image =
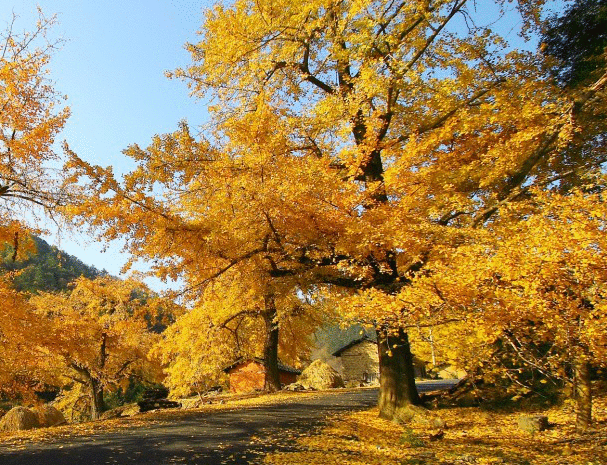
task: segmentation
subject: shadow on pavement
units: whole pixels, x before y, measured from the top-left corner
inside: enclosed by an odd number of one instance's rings
[[[360,410],[374,406],[377,402],[377,390],[363,390],[354,392],[333,393],[305,399],[298,402],[246,408],[217,412],[185,412],[171,421],[114,432],[102,433],[94,436],[65,439],[50,443],[28,445],[25,449],[12,451],[7,446],[0,446],[0,465],[75,465],[136,464],[147,465],[180,463],[198,465],[260,463],[267,452],[293,450],[296,435],[309,434],[313,429],[322,425],[327,416],[340,412]]]

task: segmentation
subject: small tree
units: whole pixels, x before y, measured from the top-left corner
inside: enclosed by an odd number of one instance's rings
[[[173,392],[186,395],[193,390],[200,392],[225,380],[223,368],[239,358],[263,357],[266,367],[265,390],[275,391],[281,388],[278,370],[278,355],[284,363],[297,364],[309,353],[311,344],[310,336],[321,322],[318,310],[302,301],[301,296],[274,289],[275,293],[271,295],[268,283],[259,278],[255,282],[245,281],[241,273],[227,272],[206,286],[205,292],[194,308],[182,315],[165,333],[156,350],[161,356],[166,367],[167,383]],[[271,374],[272,359],[277,370]]]
[[[91,417],[96,420],[105,409],[103,396],[106,390],[114,389],[134,374],[154,381],[159,374],[156,366],[148,357],[148,352],[159,336],[150,331],[146,319],[149,304],[136,296],[143,286],[133,281],[122,281],[112,278],[99,278],[93,281],[80,277],[70,295],[43,293],[31,299],[37,315],[43,320],[47,328],[47,334],[43,338],[33,341],[40,349],[42,362],[49,372],[58,372],[64,377],[87,387],[91,400]]]
[[[56,171],[49,163],[60,159],[53,149],[56,135],[62,130],[69,115],[69,109],[57,107],[63,99],[52,87],[47,75],[47,67],[52,53],[57,43],[48,40],[46,35],[55,22],[54,18],[47,19],[40,12],[38,24],[34,31],[19,34],[14,31],[16,19],[14,15],[7,30],[0,34],[0,116],[0,227],[6,227],[10,221],[23,221],[23,211],[38,206],[51,213],[60,205],[66,202],[69,191],[61,182]]]

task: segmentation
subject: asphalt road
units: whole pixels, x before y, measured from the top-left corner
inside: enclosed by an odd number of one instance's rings
[[[260,463],[267,452],[293,448],[293,438],[300,434],[305,434],[322,425],[327,416],[340,412],[362,410],[377,405],[378,389],[363,389],[356,391],[343,392],[337,391],[311,397],[294,397],[293,402],[213,412],[184,412],[170,421],[145,424],[137,427],[83,437],[64,438],[49,442],[26,445],[24,449],[16,451],[5,445],[0,445],[0,465],[96,465],[119,464],[154,465],[185,464],[206,465]],[[419,390],[424,391],[448,387],[443,383],[426,383],[419,385]]]

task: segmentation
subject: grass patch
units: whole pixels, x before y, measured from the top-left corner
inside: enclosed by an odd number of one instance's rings
[[[425,442],[413,429],[409,428],[404,428],[404,431],[400,438],[400,444],[401,444],[407,447],[416,448],[425,447]]]

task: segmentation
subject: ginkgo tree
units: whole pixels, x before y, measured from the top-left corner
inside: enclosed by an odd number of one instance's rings
[[[576,190],[565,195],[553,192],[535,195],[541,211],[529,218],[503,230],[501,225],[496,226],[498,238],[490,247],[489,258],[471,268],[480,273],[477,285],[483,286],[476,304],[484,304],[486,314],[483,319],[506,328],[504,333],[509,336],[508,341],[529,364],[571,383],[571,396],[575,403],[577,430],[587,430],[592,424],[592,398],[591,369],[605,366],[607,325],[605,314],[606,253],[605,230],[607,215],[603,194]],[[540,343],[546,345],[541,357],[526,359],[530,352],[528,346]],[[520,337],[518,329],[532,324],[532,338]],[[502,312],[510,310],[507,321],[503,321]],[[504,214],[506,221],[509,215],[519,213],[515,211]],[[494,314],[498,302],[502,308]],[[599,185],[605,186],[602,178]]]
[[[534,205],[523,204],[511,205],[502,210],[499,220],[469,243],[458,248],[451,263],[418,280],[414,289],[410,289],[410,299],[417,301],[424,299],[428,306],[440,307],[440,314],[459,318],[473,333],[483,336],[476,339],[478,352],[491,352],[493,344],[499,343],[508,347],[518,365],[536,370],[547,379],[560,379],[571,383],[570,392],[576,406],[576,427],[582,431],[590,427],[592,416],[592,390],[590,374],[592,368],[604,367],[605,359],[607,319],[605,315],[605,223],[607,216],[602,192],[590,192],[578,189],[563,194],[557,188],[543,192],[534,191]],[[598,184],[604,186],[603,176],[599,175]]]
[[[55,22],[55,17],[47,18],[39,10],[39,19],[30,32],[17,32],[17,17],[13,15],[4,31],[0,31],[0,244],[9,243],[13,248],[12,260],[16,260],[19,254],[23,255],[35,246],[28,235],[37,228],[29,221],[32,214],[37,212],[54,213],[58,205],[63,205],[74,186],[62,184],[59,157],[53,146],[57,135],[63,128],[69,115],[69,109],[62,105],[64,99],[53,87],[48,74],[48,66],[52,55],[59,43],[48,35]],[[26,297],[13,289],[9,276],[4,276],[0,283],[3,310],[1,334],[2,366],[0,371],[12,380],[27,379],[29,385],[42,378],[35,373],[36,367],[36,355],[29,343],[30,339],[38,339],[43,329],[31,313]]]
[[[283,133],[267,131],[277,119],[261,105],[254,116],[260,119],[252,126],[241,123],[229,129],[231,144],[216,150],[207,140],[196,141],[185,124],[175,133],[156,138],[149,148],[130,147],[125,153],[141,164],[139,168],[127,176],[123,186],[117,182],[109,170],[91,166],[74,155],[70,165],[76,175],[88,178],[89,197],[65,210],[105,230],[106,238],[126,236],[135,258],[151,259],[158,276],[184,279],[187,287],[180,293],[195,303],[196,310],[184,318],[194,322],[204,311],[220,333],[231,332],[241,341],[252,336],[237,333],[247,328],[262,339],[245,349],[236,345],[236,352],[224,351],[224,355],[263,356],[267,366],[266,389],[271,390],[281,389],[278,374],[278,351],[286,361],[297,362],[304,354],[293,356],[295,347],[306,348],[308,337],[320,321],[312,307],[302,300],[308,281],[293,274],[275,273],[285,256],[285,248],[275,230],[285,221],[295,227],[307,221],[312,232],[303,227],[298,244],[287,244],[292,254],[299,247],[306,247],[314,230],[315,218],[295,209],[288,213],[296,201],[304,205],[313,205],[314,192],[307,190],[311,173],[300,160],[291,156]],[[284,184],[284,176],[288,171],[294,179],[301,178],[300,193],[310,197],[310,201],[296,195],[291,184]],[[291,347],[281,343],[281,330],[287,329]],[[213,367],[212,350],[198,355],[208,358]],[[234,329],[244,318],[252,324]],[[202,327],[199,337],[208,339]],[[119,216],[129,221],[115,221]]]
[[[141,283],[107,277],[94,279],[78,278],[70,295],[44,293],[31,297],[30,302],[41,326],[45,327],[44,337],[32,338],[31,344],[37,348],[38,364],[57,379],[63,378],[84,385],[90,397],[91,417],[96,420],[105,409],[104,393],[115,389],[128,381],[131,376],[136,375],[149,382],[159,381],[161,375],[157,361],[148,358],[148,353],[158,338],[158,334],[150,330],[150,316],[155,316],[158,304]]]
[[[34,342],[42,339],[46,333],[46,329],[41,319],[36,316],[28,302],[28,296],[13,289],[10,277],[5,275],[0,278],[0,325],[0,392],[5,396],[13,396],[27,394],[40,387],[43,382],[49,379],[48,373],[38,363],[38,352]]]
[[[318,282],[359,290],[342,300],[342,314],[375,323],[379,331],[381,375],[380,413],[388,418],[397,416],[402,404],[419,402],[413,383],[410,352],[404,327],[420,316],[420,304],[401,298],[417,277],[449,257],[473,230],[488,225],[504,203],[520,199],[527,184],[545,182],[565,167],[559,152],[573,132],[572,113],[582,112],[596,88],[572,105],[544,74],[541,58],[529,53],[508,51],[504,40],[487,28],[476,26],[482,22],[466,1],[346,2],[318,1],[303,5],[280,2],[254,3],[243,1],[230,6],[218,6],[208,13],[200,42],[189,46],[194,64],[174,74],[188,81],[195,96],[216,95],[221,103],[214,108],[220,126],[225,121],[247,121],[262,96],[288,127],[289,143],[308,161],[312,155],[327,162],[317,170],[317,182],[325,184],[323,199],[348,208],[332,212],[341,216],[334,242],[326,250],[313,242],[292,261],[318,269],[337,268],[342,274],[318,272]],[[522,17],[529,25],[539,17],[542,2],[518,2]],[[336,193],[328,193],[331,169],[344,181]],[[283,243],[288,243],[294,231],[277,229]],[[457,20],[471,17],[470,28]],[[318,211],[319,222],[332,222]],[[597,160],[582,161],[596,166]]]
[[[63,128],[69,115],[69,108],[62,107],[63,97],[53,87],[48,75],[48,64],[57,43],[47,36],[55,21],[55,17],[47,18],[39,10],[39,20],[32,32],[16,33],[16,19],[14,15],[6,31],[0,33],[0,142],[0,216],[2,229],[11,229],[11,238],[4,238],[18,246],[18,231],[15,226],[25,224],[25,212],[33,212],[37,206],[49,213],[55,212],[55,207],[66,203],[70,188],[62,184],[59,157],[54,148],[55,138]]]
[[[240,285],[240,275],[232,273],[227,273],[208,286],[201,300],[189,311],[168,328],[156,349],[163,361],[167,375],[165,382],[176,395],[187,395],[192,392],[203,392],[216,385],[225,383],[224,368],[236,360],[263,356],[266,366],[265,389],[271,391],[281,388],[279,374],[272,375],[267,360],[280,354],[281,361],[296,366],[301,365],[302,359],[309,353],[312,342],[310,336],[324,319],[317,308],[306,308],[306,304],[295,294],[268,294],[268,286],[265,293],[259,292],[254,283],[249,289]]]
[[[507,205],[533,200],[532,187],[545,187],[601,165],[601,154],[566,150],[580,135],[605,88],[602,79],[576,93],[563,92],[550,78],[543,55],[509,50],[505,40],[482,24],[482,14],[467,0],[352,1],[254,2],[242,0],[208,10],[199,43],[189,45],[193,63],[172,74],[187,81],[196,97],[214,96],[212,131],[196,139],[185,124],[175,133],[157,137],[146,151],[134,146],[126,151],[140,166],[121,182],[115,179],[110,169],[90,166],[74,155],[69,167],[77,179],[88,178],[88,197],[69,212],[99,228],[107,240],[123,236],[134,256],[150,258],[162,276],[185,276],[189,287],[200,288],[229,270],[260,264],[265,274],[284,295],[298,287],[305,292],[324,291],[323,298],[333,298],[342,318],[363,321],[377,328],[381,366],[380,415],[398,420],[408,405],[419,403],[406,327],[435,312],[415,283],[456,259],[458,249],[489,229]],[[544,1],[515,2],[526,28],[537,23]],[[504,8],[511,2],[495,1],[497,8]]]

